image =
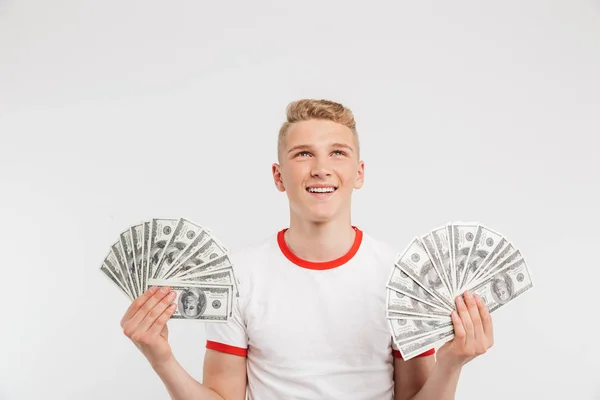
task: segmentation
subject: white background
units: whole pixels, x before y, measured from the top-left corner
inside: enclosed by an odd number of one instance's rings
[[[151,217],[184,216],[209,227],[231,249],[249,244],[287,225],[287,200],[273,185],[269,167],[275,159],[276,137],[287,103],[298,98],[327,98],[347,104],[356,114],[366,168],[366,186],[354,196],[354,224],[401,249],[415,235],[451,220],[479,221],[504,234],[522,250],[534,274],[535,288],[495,314],[496,347],[464,368],[457,399],[600,399],[600,364],[595,340],[598,336],[598,293],[600,234],[599,146],[600,120],[600,2],[591,0],[419,1],[329,1],[280,2],[261,0],[229,2],[175,1],[0,1],[0,242],[1,250],[0,399],[167,399],[167,393],[143,357],[122,333],[118,322],[129,302],[99,272],[100,264],[118,233],[129,225]],[[201,378],[205,342],[203,324],[170,322],[171,342],[177,357],[192,375]]]

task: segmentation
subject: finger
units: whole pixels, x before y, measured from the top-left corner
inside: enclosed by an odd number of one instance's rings
[[[174,303],[168,306],[163,312],[155,321],[148,330],[148,333],[154,335],[159,335],[168,321],[176,310],[178,306]]]
[[[470,318],[473,324],[474,340],[479,341],[483,340],[485,337],[483,329],[478,306],[471,292],[468,289],[465,293],[464,299],[469,313]]]
[[[154,285],[147,290],[140,296],[133,301],[126,311],[120,322],[122,329],[125,325],[138,311],[146,302],[149,299],[154,295],[157,289]]]
[[[488,345],[492,346],[494,342],[494,338],[493,329],[492,319],[488,309],[485,304],[485,303],[481,297],[477,295],[475,295],[476,302],[478,307],[480,316],[481,318],[483,331],[488,340]]]
[[[125,331],[126,334],[133,334],[132,330],[137,330],[139,326],[148,313],[169,293],[170,289],[169,287],[163,287],[155,290],[153,295],[148,298],[144,303],[131,318],[130,320],[126,322]]]
[[[462,322],[464,326],[465,332],[465,344],[472,343],[474,339],[473,324],[469,315],[469,313],[463,298],[460,294],[456,299],[457,311]]]
[[[139,327],[142,332],[148,331],[150,328],[160,316],[170,305],[176,297],[176,291],[171,291],[168,295],[164,296],[145,316],[141,322]]]
[[[453,310],[451,314],[451,317],[454,329],[454,336],[455,336],[454,340],[459,343],[464,344],[464,343],[466,339],[466,332],[463,324],[457,312]]]
[[[138,323],[146,316],[149,311],[167,295],[169,294],[170,290],[169,286],[165,286],[156,289],[153,295],[149,297],[147,301],[142,305],[138,311],[131,319],[134,320]]]

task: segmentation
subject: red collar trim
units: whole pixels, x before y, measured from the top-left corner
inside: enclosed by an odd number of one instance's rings
[[[316,270],[325,270],[338,267],[348,262],[357,252],[363,239],[363,232],[355,226],[353,228],[356,232],[354,243],[346,254],[336,259],[323,262],[313,262],[302,259],[294,254],[288,246],[284,238],[284,233],[289,228],[285,228],[279,231],[277,235],[277,241],[280,249],[286,258],[293,263],[304,268]]]

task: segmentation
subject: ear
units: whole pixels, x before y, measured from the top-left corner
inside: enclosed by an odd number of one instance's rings
[[[358,165],[357,176],[354,186],[355,189],[359,189],[363,186],[364,182],[364,163],[363,161],[359,161]]]
[[[283,178],[281,172],[281,168],[279,164],[275,163],[272,166],[272,172],[275,185],[277,189],[281,192],[285,192],[285,187],[283,182]]]

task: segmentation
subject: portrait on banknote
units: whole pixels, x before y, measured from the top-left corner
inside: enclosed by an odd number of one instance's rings
[[[500,274],[495,277],[491,284],[492,292],[492,296],[497,303],[502,304],[506,303],[512,298],[513,294],[513,286],[512,281],[507,274]]]
[[[206,309],[206,297],[202,291],[197,288],[191,287],[183,290],[180,296],[179,301],[178,307],[181,314],[184,318],[193,319],[199,318]]]
[[[432,262],[426,262],[423,267],[421,271],[421,278],[422,282],[426,284],[427,286],[436,290],[440,290],[444,284],[441,278],[438,274],[433,265]]]

